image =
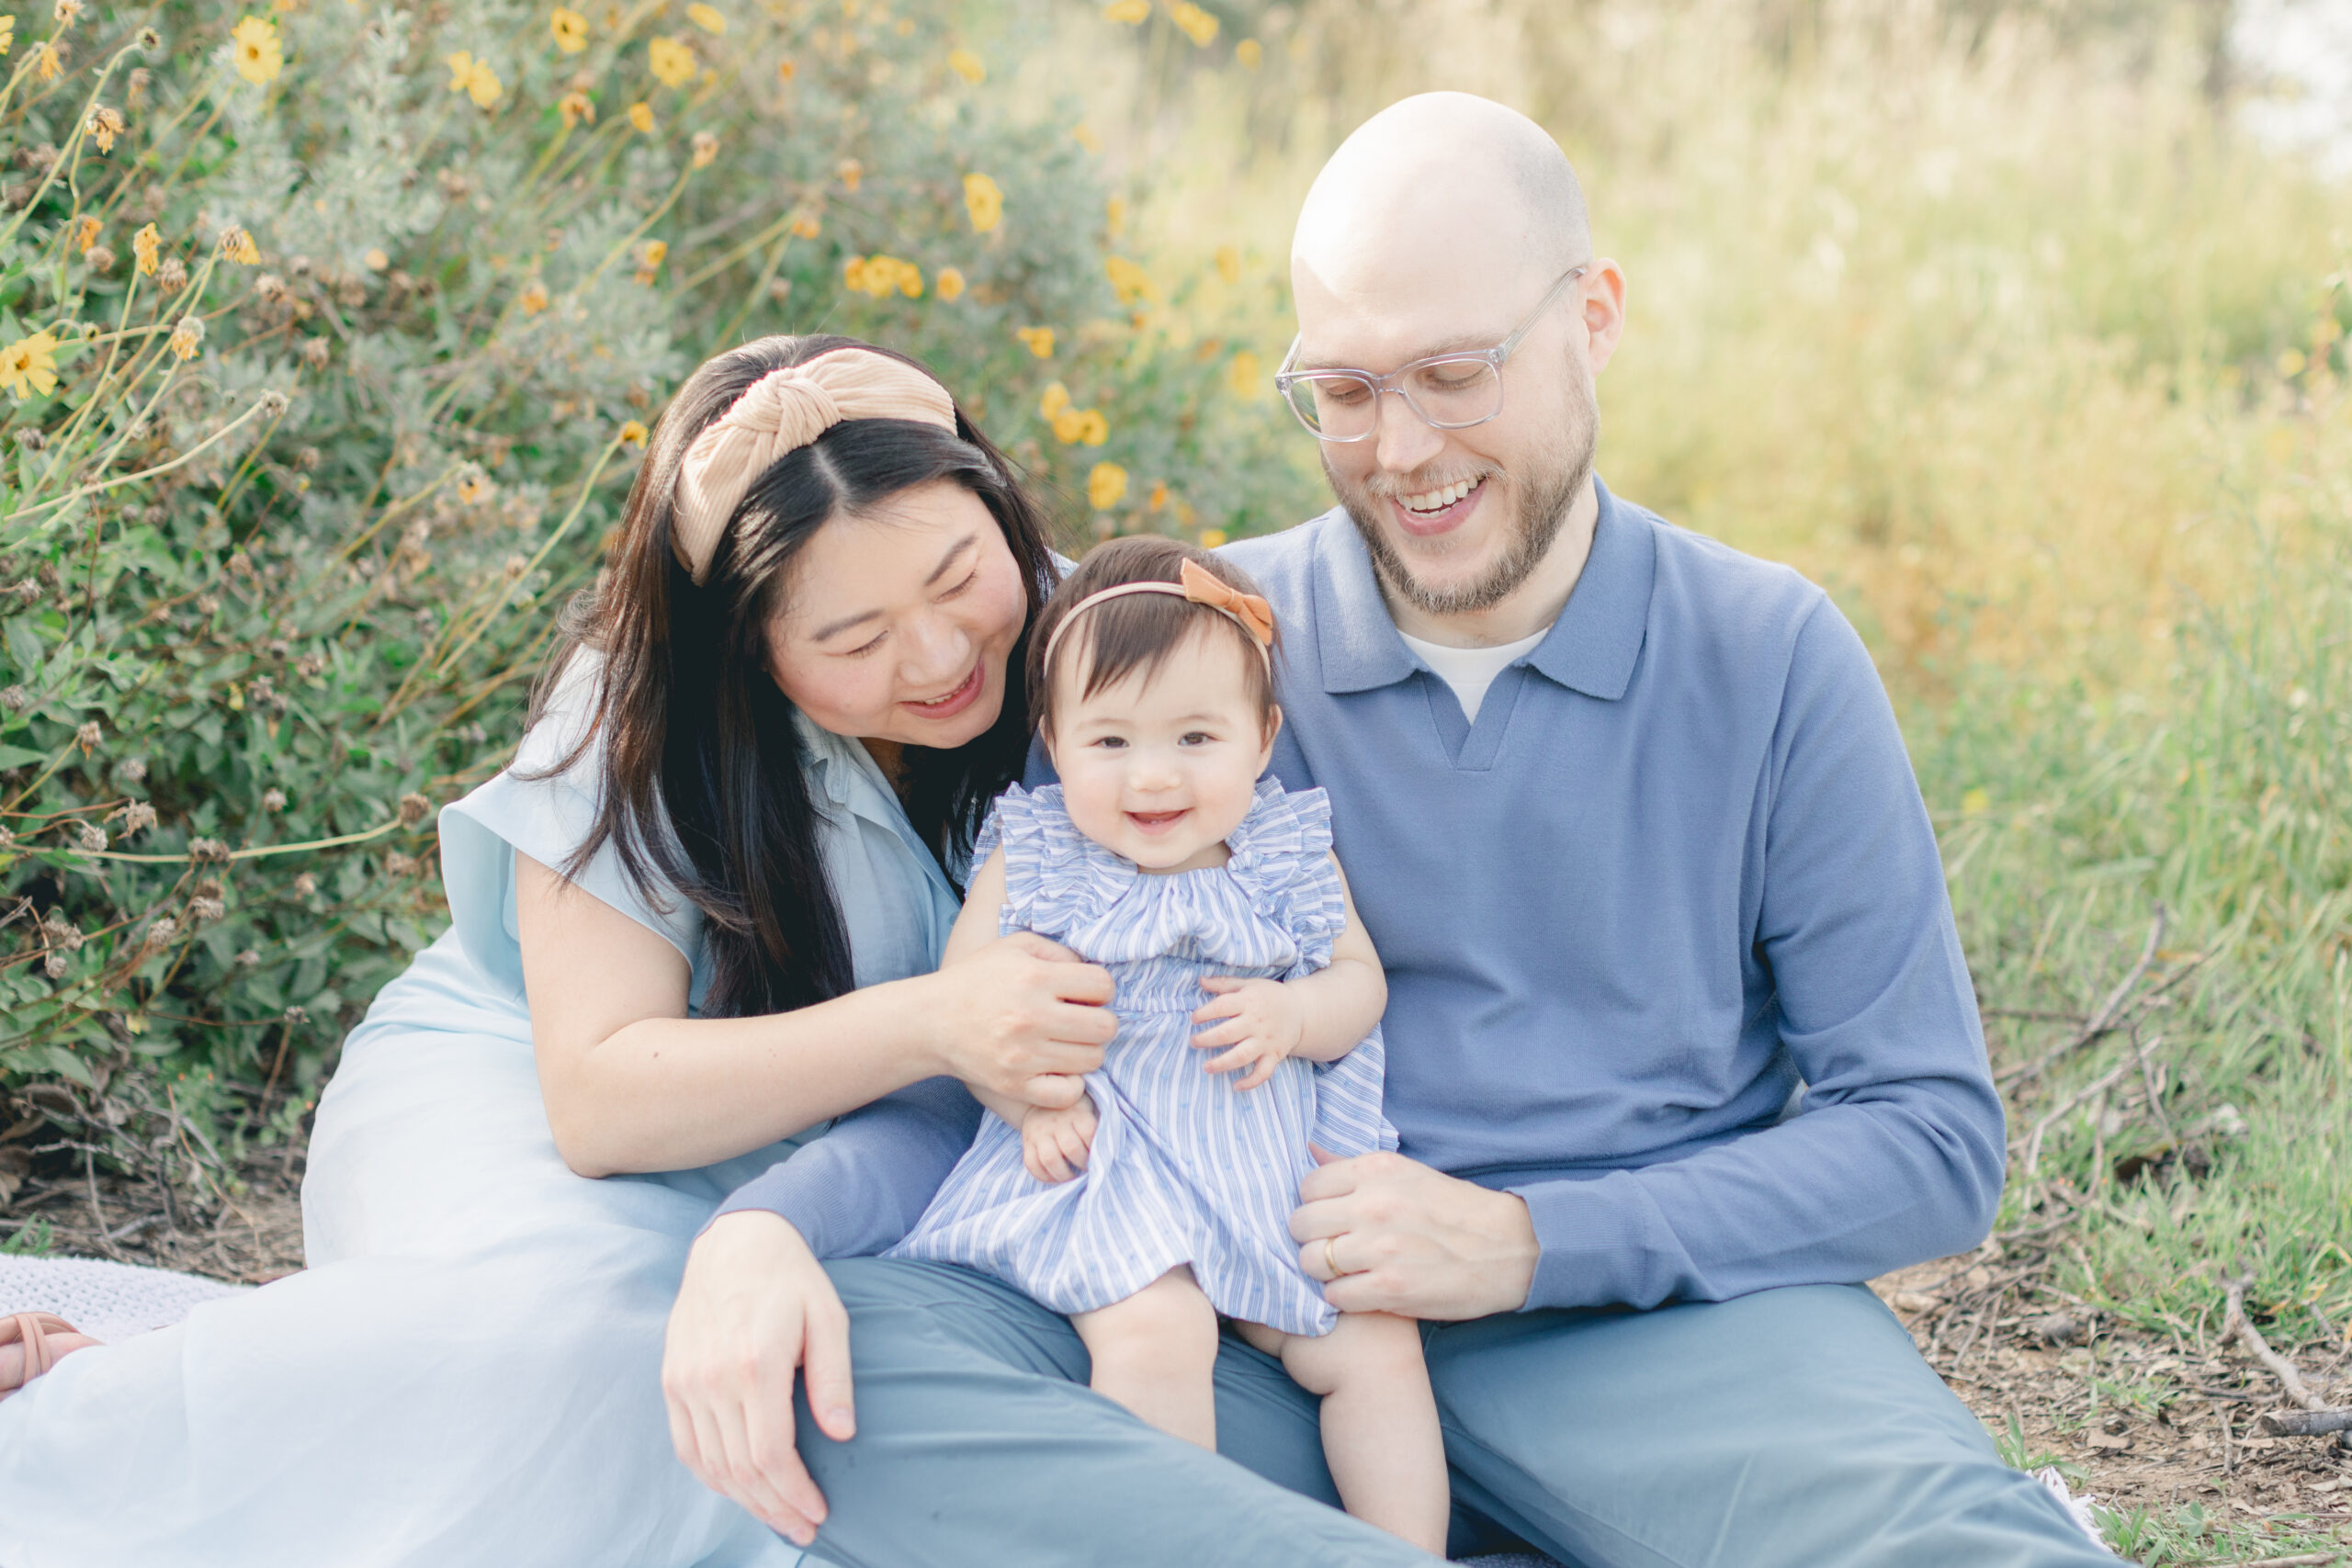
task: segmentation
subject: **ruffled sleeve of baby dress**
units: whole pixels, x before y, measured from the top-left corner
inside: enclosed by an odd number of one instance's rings
[[[978,867],[999,846],[1004,850],[1006,892],[999,920],[1000,935],[1025,930],[1061,942],[1091,959],[1106,960],[1126,955],[1101,951],[1099,941],[1090,941],[1108,914],[1132,890],[1140,873],[1128,862],[1088,840],[1069,818],[1058,784],[1031,791],[1014,784],[997,801],[973,848],[973,864]]]
[[[574,654],[540,716],[506,769],[439,813],[444,880],[455,928],[469,958],[486,981],[516,1006],[525,1002],[516,908],[515,855],[523,854],[552,869],[563,870],[591,832],[599,809],[602,772],[601,743],[578,748],[594,719],[603,660],[590,652]],[[686,959],[694,975],[689,1006],[698,1007],[708,978],[703,954],[701,911],[681,893],[668,887],[640,888],[623,865],[617,845],[608,841],[584,864],[569,871],[573,884],[663,937]],[[570,766],[549,773],[577,750]]]
[[[1296,979],[1329,966],[1335,940],[1346,926],[1346,901],[1340,872],[1333,857],[1329,797],[1322,788],[1289,793],[1271,777],[1259,782],[1257,804],[1227,841],[1232,857],[1226,869],[1260,917],[1288,931],[1297,944],[1299,957],[1284,978]],[[1339,1061],[1316,1065],[1317,1106],[1313,1143],[1335,1157],[1348,1157],[1397,1147],[1397,1133],[1382,1113],[1385,1047],[1377,1023],[1365,1038]]]

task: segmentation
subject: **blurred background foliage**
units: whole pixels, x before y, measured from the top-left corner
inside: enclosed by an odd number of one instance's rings
[[[9,389],[0,534],[1,1077],[50,1118],[41,1146],[192,1174],[295,1134],[344,1028],[441,920],[427,813],[503,763],[557,603],[591,575],[639,451],[628,439],[706,352],[761,331],[848,330],[925,355],[1054,497],[1071,546],[1119,530],[1220,535],[1284,525],[1328,505],[1314,458],[1268,385],[1290,335],[1284,252],[1298,197],[1340,136],[1404,92],[1464,87],[1521,106],[1558,135],[1584,175],[1600,245],[1629,272],[1631,328],[1602,383],[1602,470],[1622,494],[1826,581],[1869,637],[1905,717],[2004,1070],[2041,1055],[2129,970],[2157,905],[2170,911],[2145,1007],[2014,1087],[2018,1133],[2053,1114],[2004,1225],[2078,1214],[2067,1288],[2143,1323],[2218,1321],[2218,1268],[2247,1263],[2265,1319],[2335,1335],[2352,1318],[2352,1205],[2340,1119],[2352,1072],[2352,842],[2345,727],[2352,614],[2352,400],[2346,397],[2347,187],[2324,159],[2257,141],[2239,111],[2269,86],[2238,57],[2230,0],[783,0],[554,7],[441,0],[413,12],[281,0],[266,13],[185,5],[18,15],[1,120],[0,373]],[[2145,1091],[2068,1098],[2146,1051]]]

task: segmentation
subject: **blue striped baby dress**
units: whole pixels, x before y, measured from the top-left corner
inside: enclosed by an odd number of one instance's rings
[[[1212,975],[1294,979],[1327,967],[1346,914],[1324,790],[1288,793],[1268,778],[1227,844],[1231,859],[1222,867],[1154,875],[1084,837],[1069,818],[1058,784],[1002,796],[974,850],[975,866],[1001,841],[1005,853],[1006,895],[1000,931],[1034,931],[1113,973],[1119,1032],[1086,1085],[1099,1116],[1087,1168],[1067,1183],[1041,1183],[1023,1169],[1019,1131],[992,1113],[911,1232],[888,1256],[965,1265],[1000,1278],[1063,1314],[1093,1310],[1125,1299],[1185,1262],[1219,1314],[1291,1333],[1321,1336],[1337,1321],[1317,1283],[1302,1270],[1286,1224],[1317,1145],[1341,1158],[1396,1147],[1396,1134],[1382,1115],[1383,1045],[1379,1027],[1335,1064],[1284,1060],[1267,1082],[1245,1092],[1233,1087],[1243,1073],[1207,1074],[1213,1052],[1193,1048],[1192,1013],[1210,998],[1200,981]]]

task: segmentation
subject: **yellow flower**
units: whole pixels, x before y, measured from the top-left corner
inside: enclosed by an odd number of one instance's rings
[[[649,434],[646,425],[633,419],[625,423],[618,434],[619,442],[642,448],[646,444]]]
[[[379,247],[372,247],[363,254],[363,264],[371,271],[381,272],[390,265],[390,256]]]
[[[960,270],[953,266],[943,267],[936,276],[934,285],[937,295],[942,300],[952,301],[961,297],[966,289],[966,279]]]
[[[1024,327],[1016,330],[1014,334],[1034,355],[1042,359],[1050,357],[1054,352],[1056,340],[1055,329],[1048,327]]]
[[[1107,441],[1108,428],[1104,416],[1097,409],[1087,409],[1080,415],[1080,439],[1086,445],[1099,447]]]
[[[1039,411],[1041,417],[1050,421],[1057,420],[1070,405],[1071,400],[1065,385],[1058,380],[1046,385],[1040,400]]]
[[[628,112],[628,117],[632,127],[641,133],[650,134],[655,130],[655,119],[649,105],[641,101],[631,105]]]
[[[787,57],[779,61],[777,67],[777,76],[780,84],[789,84],[797,74],[797,63],[792,58]]]
[[[1244,350],[1236,355],[1229,365],[1227,378],[1227,389],[1236,399],[1246,401],[1256,400],[1263,389],[1261,363],[1254,352]]]
[[[100,220],[94,216],[85,215],[76,219],[73,229],[71,242],[77,254],[86,254],[95,244],[100,231]]]
[[[486,109],[492,106],[503,94],[503,85],[487,62],[474,58],[467,51],[459,51],[447,56],[445,62],[451,73],[449,91],[468,93],[477,107]]]
[[[1241,39],[1236,46],[1235,54],[1237,62],[1248,70],[1256,71],[1262,62],[1262,45],[1254,38]]]
[[[1115,463],[1105,461],[1095,464],[1089,476],[1087,490],[1089,501],[1098,510],[1108,510],[1125,497],[1128,487],[1128,473],[1123,467]]]
[[[262,258],[255,243],[249,232],[241,227],[232,226],[222,231],[220,242],[220,254],[229,260],[242,265],[258,265]]]
[[[36,72],[40,79],[44,82],[53,81],[62,73],[62,60],[54,43],[45,41],[38,47],[35,57]]]
[[[697,68],[691,51],[682,43],[671,37],[662,36],[650,39],[648,48],[649,64],[653,73],[663,85],[673,87],[680,86],[693,79]]]
[[[114,142],[126,128],[126,123],[120,112],[108,106],[99,105],[95,107],[85,122],[85,133],[96,144],[101,154],[110,154]]]
[[[595,119],[595,110],[593,101],[582,91],[568,92],[559,102],[558,107],[567,129],[571,129],[583,121],[593,126]]]
[[[822,231],[821,220],[815,216],[805,212],[794,218],[790,229],[791,235],[803,239],[813,239],[819,237]]]
[[[969,84],[977,85],[984,81],[987,73],[985,62],[978,54],[968,49],[957,48],[950,51],[947,56],[947,62],[951,69]]]
[[[851,292],[868,292],[866,257],[853,255],[846,260],[843,266],[843,287]]]
[[[53,20],[61,28],[70,27],[76,21],[82,9],[81,0],[54,0],[52,10]]]
[[[1164,506],[1168,499],[1168,488],[1164,479],[1154,482],[1147,502],[1148,509],[1156,512]]]
[[[1122,305],[1132,305],[1139,301],[1157,299],[1156,288],[1143,268],[1129,259],[1112,254],[1105,259],[1105,271]]]
[[[1209,528],[1202,531],[1199,536],[1199,542],[1204,548],[1216,549],[1227,542],[1227,536],[1224,530],[1216,528]]]
[[[0,55],[6,55],[13,46],[14,16],[0,18]]]
[[[184,363],[197,357],[205,334],[204,321],[192,313],[183,317],[174,329],[167,341],[167,349]]]
[[[900,293],[908,298],[920,298],[925,289],[921,269],[913,263],[884,257],[876,259],[892,262],[895,285]]]
[[[276,79],[282,72],[283,59],[277,26],[266,18],[247,15],[238,24],[232,33],[234,66],[239,74],[251,83],[263,85]]]
[[[689,5],[685,11],[689,20],[707,32],[716,36],[724,34],[728,25],[726,17],[714,7],[698,0],[695,4]]]
[[[1123,197],[1114,196],[1108,198],[1106,205],[1106,228],[1109,237],[1115,239],[1124,231],[1127,215],[1127,204]]]
[[[582,52],[588,45],[589,23],[584,15],[559,5],[551,13],[550,30],[554,42],[561,51],[568,54]]]
[[[1131,26],[1139,26],[1149,17],[1150,10],[1149,0],[1112,0],[1102,7],[1102,16],[1108,20]]]
[[[707,131],[697,131],[693,138],[691,144],[691,166],[696,169],[705,168],[716,159],[718,149],[718,140],[714,133]]]
[[[55,389],[54,352],[59,343],[53,334],[44,331],[0,348],[0,384],[21,400],[30,392],[47,395]]]
[[[857,191],[862,181],[863,168],[860,160],[848,158],[841,161],[837,166],[837,175],[845,190],[854,193]]]
[[[1100,154],[1102,145],[1100,138],[1088,122],[1082,121],[1071,129],[1071,137],[1083,150],[1091,154]]]
[[[153,276],[157,271],[160,245],[160,235],[156,224],[150,222],[139,230],[133,236],[132,245],[138,274]]]
[[[1078,443],[1086,428],[1082,411],[1066,408],[1050,417],[1054,434],[1066,445]]]
[[[1001,222],[1003,206],[1001,191],[990,177],[982,174],[967,174],[963,182],[967,208],[975,232],[985,233],[995,230]]]
[[[1216,39],[1219,30],[1219,19],[1190,0],[1178,0],[1170,8],[1171,20],[1198,47],[1205,47]]]
[[[657,272],[666,259],[667,248],[666,241],[653,240],[644,243],[639,251],[639,263],[635,274],[635,281],[641,285],[650,286],[654,281]]]
[[[551,302],[548,292],[542,283],[535,280],[525,288],[519,299],[518,304],[526,316],[539,313],[547,310]]]
[[[1238,248],[1230,243],[1218,246],[1216,254],[1216,265],[1220,276],[1227,285],[1238,283],[1241,276],[1242,265],[1240,254]]]

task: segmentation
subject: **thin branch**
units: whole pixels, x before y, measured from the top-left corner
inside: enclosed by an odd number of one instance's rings
[[[2109,1032],[2115,1024],[2116,1015],[2154,961],[2169,916],[2163,904],[2158,904],[2141,953],[2132,968],[2074,1036],[2031,1063],[1998,1079],[2005,1089],[2033,1080],[2062,1057]]]

